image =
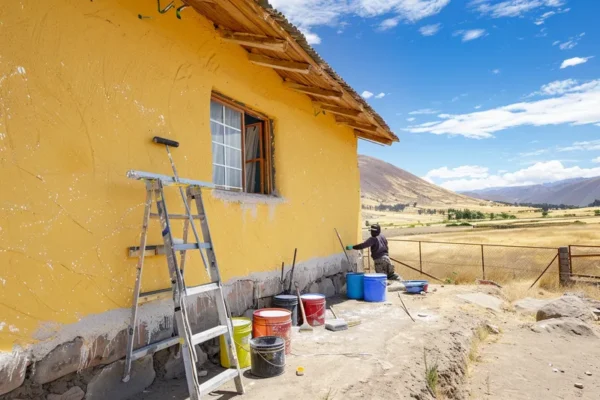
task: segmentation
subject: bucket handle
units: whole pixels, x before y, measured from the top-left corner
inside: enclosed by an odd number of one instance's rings
[[[309,317],[313,317],[317,315],[319,313],[325,308],[325,304],[323,304],[320,308],[315,311],[315,313],[305,316],[308,318]]]
[[[271,362],[268,360],[263,356],[263,352],[256,349],[255,348],[255,353],[259,355],[265,362],[273,366],[278,368],[285,367],[286,364],[284,363],[281,365],[276,364]],[[269,351],[265,351],[264,354],[270,353]],[[284,349],[278,351],[284,351],[285,353],[285,346]],[[274,353],[275,353],[275,351],[271,352]]]

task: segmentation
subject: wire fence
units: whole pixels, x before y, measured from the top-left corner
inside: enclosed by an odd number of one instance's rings
[[[570,268],[571,276],[585,278],[600,279],[600,246],[593,246],[571,245],[569,246]]]
[[[390,255],[396,267],[396,272],[400,274],[403,279],[423,279],[427,275],[448,283],[472,283],[478,279],[489,280],[500,283],[504,283],[515,280],[537,280],[543,271],[547,271],[546,275],[556,277],[558,273],[558,249],[545,247],[510,246],[500,245],[422,241],[398,239],[388,239]],[[365,271],[374,271],[373,262],[364,257],[364,265]]]

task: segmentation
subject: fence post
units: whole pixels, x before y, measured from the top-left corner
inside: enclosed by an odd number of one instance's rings
[[[559,247],[558,251],[559,255],[559,282],[560,286],[568,286],[571,282],[571,269],[570,254],[569,247]]]
[[[419,241],[419,257],[420,271],[422,277],[423,268],[422,270],[422,258],[421,241]]]
[[[368,248],[367,251],[368,270],[370,273],[371,271],[371,261],[370,252],[370,248]]]
[[[484,246],[485,245],[481,244],[481,256],[482,272],[483,278],[481,279],[485,280],[486,279],[485,270],[484,253]]]

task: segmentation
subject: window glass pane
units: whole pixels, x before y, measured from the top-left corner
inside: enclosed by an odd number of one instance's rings
[[[241,189],[242,183],[242,179],[241,172],[242,171],[228,168],[226,169],[227,179],[227,185],[233,188],[237,188]]]
[[[225,168],[223,167],[213,165],[213,183],[217,185],[224,186],[225,186]]]
[[[223,122],[223,105],[213,100],[211,100],[210,109],[210,119],[221,122]]]
[[[229,128],[225,128],[225,144],[229,146],[231,146],[238,149],[241,149],[241,131],[239,131]]]
[[[260,130],[259,126],[255,125],[253,126],[249,126],[246,128],[245,145],[245,159],[248,160],[260,158]]]
[[[240,169],[242,168],[241,154],[240,150],[233,149],[229,147],[225,147],[226,158],[226,165],[229,167],[234,167]]]
[[[235,128],[239,130],[241,129],[241,118],[242,114],[239,112],[230,108],[225,106],[225,113],[223,122],[228,126]]]
[[[212,145],[213,159],[213,163],[218,164],[225,165],[225,147],[221,145],[213,143]]]
[[[251,193],[261,193],[261,177],[260,162],[249,162],[251,163],[246,163],[245,168],[246,181],[245,182],[245,191]]]
[[[212,140],[219,143],[224,143],[224,131],[225,129],[223,125],[216,123],[211,121],[210,126],[211,126]]]

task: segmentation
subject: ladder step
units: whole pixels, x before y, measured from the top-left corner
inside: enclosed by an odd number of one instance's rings
[[[194,334],[192,337],[192,342],[194,345],[202,343],[207,341],[211,339],[225,334],[228,330],[226,325],[219,325],[210,329]]]
[[[208,243],[182,243],[180,244],[173,244],[173,249],[176,251],[194,250],[197,249],[210,249],[212,246]]]
[[[237,377],[238,373],[236,369],[227,369],[219,374],[203,383],[199,387],[199,397],[201,398],[207,395],[228,381],[233,379]]]
[[[216,283],[210,283],[208,284],[186,288],[187,296],[192,296],[211,291],[218,290],[220,286]]]
[[[184,214],[170,214],[168,215],[169,219],[178,220],[187,220],[189,219],[188,215]],[[155,213],[151,213],[150,216],[152,218],[158,219],[160,218],[159,214]],[[192,215],[193,220],[194,219],[200,219],[200,215]]]
[[[144,347],[137,349],[132,352],[132,358],[131,356],[132,361],[139,359],[147,355],[153,354],[159,351],[172,346],[179,343],[179,337],[171,337]]]

